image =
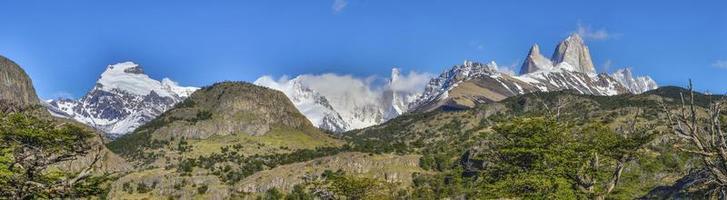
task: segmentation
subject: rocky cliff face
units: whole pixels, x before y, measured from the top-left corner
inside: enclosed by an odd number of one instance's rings
[[[537,44],[531,48],[522,66],[520,76],[502,72],[494,62],[485,64],[468,61],[461,65],[454,66],[449,70],[442,73],[439,77],[432,79],[425,89],[423,95],[413,104],[411,109],[419,111],[427,111],[441,107],[450,108],[470,108],[479,103],[496,102],[508,97],[538,91],[543,92],[565,90],[574,90],[582,94],[598,95],[602,96],[629,93],[637,94],[657,87],[656,83],[648,77],[632,77],[630,71],[619,71],[612,75],[595,73],[588,48],[578,34],[573,34],[560,43],[555,51],[552,59],[548,59],[541,55],[540,50]]]
[[[147,76],[138,64],[131,62],[125,62],[108,66],[92,89],[83,97],[77,100],[67,99],[57,99],[48,102],[49,111],[55,115],[61,117],[69,118],[99,129],[106,133],[109,138],[115,138],[130,132],[155,118],[165,111],[184,99],[197,89],[193,87],[183,87],[166,78],[161,81],[154,80]]]
[[[39,99],[36,93],[31,80],[24,70],[15,63],[7,58],[0,56],[0,100],[5,101],[19,106],[40,105]]]
[[[1,107],[10,106],[19,106],[24,113],[53,121],[53,123],[60,124],[72,124],[83,128],[90,132],[95,132],[96,130],[83,124],[68,119],[52,117],[43,107],[37,106],[42,104],[36,94],[31,80],[21,67],[20,67],[12,61],[4,57],[0,56],[0,112],[5,111]],[[57,167],[70,172],[79,172],[91,165],[96,154],[101,155],[100,160],[94,164],[94,169],[96,173],[110,173],[126,171],[131,169],[131,166],[122,158],[107,149],[104,145],[102,137],[93,137],[87,141],[93,149],[87,154],[76,158],[76,159],[60,163]]]
[[[556,66],[562,63],[567,63],[574,67],[574,71],[589,74],[596,73],[594,66],[592,62],[589,50],[582,39],[578,34],[573,34],[558,44],[558,45],[551,59]]]
[[[553,68],[553,64],[551,60],[545,57],[540,53],[539,46],[535,43],[531,48],[521,68],[520,74],[525,74],[542,70],[548,70]]]
[[[632,73],[630,68],[626,68],[624,69],[620,69],[615,72],[610,76],[612,77],[627,88],[628,88],[631,93],[637,94],[645,92],[651,90],[656,89],[658,86],[654,80],[647,76],[638,77],[634,77]]]

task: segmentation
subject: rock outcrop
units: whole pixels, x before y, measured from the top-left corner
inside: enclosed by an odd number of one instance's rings
[[[562,63],[567,63],[574,67],[575,71],[583,73],[592,74],[596,73],[591,57],[589,50],[582,39],[579,35],[574,33],[567,38],[563,41],[559,43],[551,59],[556,66]]]
[[[648,76],[634,77],[632,73],[630,68],[623,68],[625,69],[620,69],[610,75],[627,88],[628,88],[631,93],[637,94],[641,93],[658,88],[656,82]]]
[[[549,59],[542,55],[540,52],[539,46],[535,43],[531,48],[523,64],[522,63],[520,74],[525,74],[542,70],[548,70],[553,68],[553,62]]]
[[[155,137],[169,138],[173,137],[195,139],[204,139],[214,135],[246,134],[256,136],[265,134],[275,126],[279,126],[299,130],[306,130],[315,129],[309,121],[300,113],[286,96],[281,92],[247,83],[237,82],[222,82],[201,89],[192,94],[186,101],[166,112],[156,120],[168,122],[166,126],[161,127],[154,133]]]
[[[52,121],[56,124],[70,124],[82,127],[87,131],[92,132],[98,131],[81,123],[67,119],[53,117],[41,105],[45,102],[41,102],[37,96],[33,86],[32,81],[22,68],[12,61],[0,55],[0,110],[4,111],[3,107],[12,106],[18,106],[18,109],[13,109],[12,113],[18,111]],[[99,155],[99,159],[93,167],[96,173],[112,173],[130,170],[131,166],[122,158],[107,149],[104,145],[103,138],[99,136],[93,137],[87,141],[93,149],[87,154],[80,156],[75,159],[60,163],[58,167],[66,171],[74,172],[78,172],[90,166],[97,155]]]
[[[5,101],[8,103],[23,107],[41,104],[33,86],[32,81],[22,68],[21,68],[14,62],[0,55],[0,101]]]

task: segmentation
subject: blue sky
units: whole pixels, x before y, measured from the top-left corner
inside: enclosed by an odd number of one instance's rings
[[[631,66],[636,74],[652,76],[660,85],[683,85],[691,77],[699,89],[722,93],[727,92],[727,1],[411,1],[338,0],[304,1],[218,1],[214,4],[197,1],[38,1],[32,0],[12,1],[0,0],[0,18],[3,22],[0,31],[0,54],[17,62],[30,74],[39,93],[44,99],[62,96],[79,97],[89,90],[108,64],[130,60],[141,64],[149,75],[155,78],[169,77],[183,85],[204,86],[221,80],[236,80],[253,81],[264,74],[274,76],[329,72],[364,77],[376,75],[387,77],[392,66],[436,74],[466,59],[485,62],[494,60],[501,65],[519,66],[531,45],[537,42],[548,57],[558,42],[580,28],[584,33],[598,71],[611,71],[624,66]]]

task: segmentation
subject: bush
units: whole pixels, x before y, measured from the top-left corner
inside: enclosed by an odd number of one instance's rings
[[[200,194],[205,194],[207,192],[208,188],[208,186],[206,185],[201,185],[203,186],[199,186],[197,189],[197,192]]]

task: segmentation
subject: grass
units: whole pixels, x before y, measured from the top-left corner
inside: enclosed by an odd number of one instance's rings
[[[313,149],[317,147],[335,147],[343,145],[345,143],[327,136],[322,133],[315,130],[301,131],[288,128],[276,127],[264,135],[260,136],[254,136],[244,133],[222,136],[214,136],[201,140],[187,140],[192,147],[192,151],[186,154],[187,156],[196,157],[201,155],[205,156],[214,153],[219,153],[222,147],[241,144],[243,154],[248,155],[266,155],[286,153],[301,149]]]

